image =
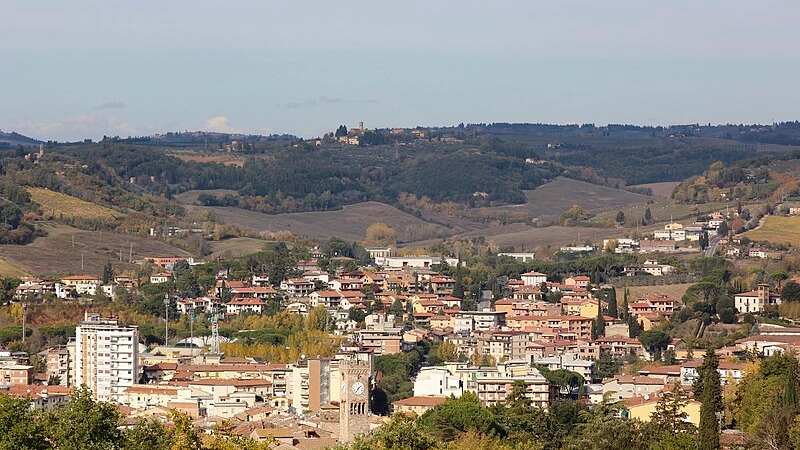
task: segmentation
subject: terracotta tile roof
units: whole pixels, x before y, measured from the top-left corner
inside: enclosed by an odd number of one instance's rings
[[[393,405],[406,406],[436,406],[445,402],[447,398],[443,397],[423,396],[415,396],[404,399],[398,400],[392,403]]]

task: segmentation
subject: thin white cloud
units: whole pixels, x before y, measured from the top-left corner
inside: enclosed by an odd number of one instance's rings
[[[123,137],[153,134],[154,130],[132,125],[110,115],[91,115],[87,114],[72,116],[59,121],[43,122],[38,122],[27,120],[10,120],[3,127],[7,129],[16,131],[24,135],[43,140],[74,141],[88,138],[99,139],[103,136],[118,136]]]
[[[95,109],[122,109],[127,107],[128,106],[124,103],[116,101],[107,101],[93,107]]]
[[[316,99],[314,99],[296,102],[290,102],[282,104],[276,104],[275,108],[292,109],[316,107],[322,105],[347,104],[375,104],[380,103],[376,100],[349,100],[337,97],[321,96]]]

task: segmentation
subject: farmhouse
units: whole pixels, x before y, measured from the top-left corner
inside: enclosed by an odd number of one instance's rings
[[[734,297],[734,305],[739,313],[753,313],[762,312],[766,306],[773,306],[781,304],[780,294],[771,292],[769,284],[759,284],[756,290],[737,294]]]

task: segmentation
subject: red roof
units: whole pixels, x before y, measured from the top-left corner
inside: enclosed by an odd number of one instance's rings
[[[431,407],[439,405],[446,401],[446,397],[419,396],[415,396],[404,399],[398,400],[392,403],[393,405],[408,406],[429,406]]]

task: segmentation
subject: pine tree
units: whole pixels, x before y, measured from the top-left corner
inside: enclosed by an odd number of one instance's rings
[[[644,225],[645,225],[649,224],[652,219],[652,215],[649,207],[648,207],[645,212],[644,215]]]
[[[717,413],[722,411],[723,406],[721,395],[720,376],[717,370],[718,366],[718,359],[713,349],[709,349],[706,353],[701,369],[700,374],[702,378],[702,392],[699,398],[702,403],[700,413],[699,436],[699,450],[719,450],[719,434]]]

